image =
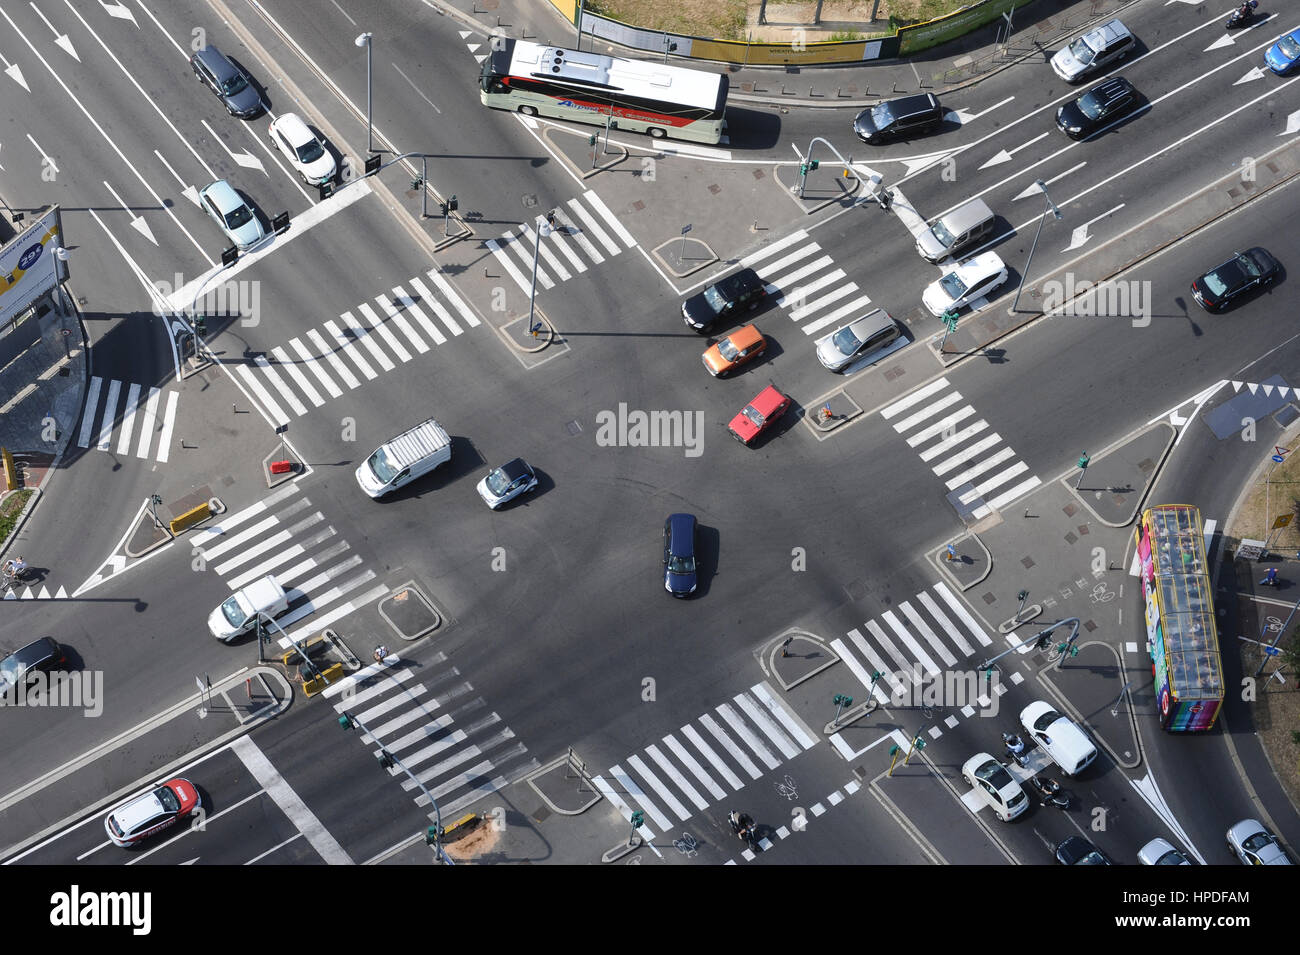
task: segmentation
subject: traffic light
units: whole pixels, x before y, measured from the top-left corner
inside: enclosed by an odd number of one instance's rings
[[[415,176],[411,181],[410,189],[414,191],[421,189],[424,184],[423,178],[419,176]]]
[[[458,201],[457,196],[453,194],[448,201],[447,205],[450,211],[456,211],[458,208]]]
[[[350,713],[344,712],[338,719],[338,723],[342,729],[349,731],[355,728],[355,724],[354,724]]]
[[[816,159],[812,159],[809,164],[809,171],[815,171],[819,167],[820,161]]]
[[[385,749],[381,749],[380,753],[378,758],[381,766],[386,769],[391,769],[394,764],[394,757]]]
[[[1035,644],[1035,649],[1042,650],[1046,649],[1050,640],[1050,631],[1049,633],[1045,633],[1039,637]]]
[[[436,826],[429,826],[426,830],[426,845],[434,846],[437,842],[438,836],[438,830]]]

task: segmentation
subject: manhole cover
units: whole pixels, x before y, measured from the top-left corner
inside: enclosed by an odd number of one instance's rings
[[[412,640],[437,627],[441,622],[440,615],[412,583],[399,588],[382,600],[379,605],[379,611],[385,619],[403,639]]]

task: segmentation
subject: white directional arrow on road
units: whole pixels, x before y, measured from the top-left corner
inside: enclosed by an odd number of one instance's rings
[[[269,174],[259,159],[245,151],[237,153],[230,149],[225,143],[215,132],[205,119],[202,123],[216,141],[220,143],[227,152],[231,159],[244,168],[256,168],[269,178]]]
[[[1259,67],[1255,67],[1241,78],[1234,83],[1234,86],[1251,81],[1263,78],[1265,74],[1263,69]]]
[[[103,181],[103,185],[111,193],[118,203],[131,217],[131,225],[145,238],[157,246],[158,244],[147,223],[143,218],[133,213],[128,204],[124,202],[107,181]]]
[[[1286,130],[1278,135],[1283,136],[1291,135],[1300,131],[1300,111],[1288,114]]]
[[[1049,132],[1043,132],[1040,135],[1016,148],[1011,150],[1001,150],[993,157],[977,168],[980,170],[1009,161],[1014,154],[1026,148],[1036,142],[1048,136]]]
[[[181,193],[192,202],[197,208],[201,208],[201,203],[199,197],[197,188],[192,184],[186,186]]]
[[[33,3],[31,6],[34,11],[51,30],[55,35],[55,43],[63,49],[80,63],[80,58],[73,47],[70,38],[65,34],[60,34],[45,16],[39,8]]]
[[[1015,96],[1010,96],[978,113],[972,114],[965,109],[949,110],[945,118],[951,118],[956,120],[959,124],[963,125],[988,113],[1014,100]]]
[[[26,91],[30,94],[30,89],[24,78],[20,68],[16,63],[10,64],[7,59],[0,55],[0,59],[5,63],[5,67],[4,71],[9,77],[20,85]]]
[[[1050,185],[1056,182],[1074,172],[1086,166],[1087,162],[1081,162],[1062,173],[1046,181],[1044,185]],[[1033,195],[1039,194],[1043,191],[1038,187],[1037,183],[1033,183],[1013,198],[1013,201]]]
[[[1089,233],[1089,227],[1095,223],[1122,209],[1125,204],[1121,204],[1077,227],[1073,231],[1070,244],[1062,251],[1067,252],[1080,247],[1087,243],[1091,237]]]
[[[121,19],[130,20],[134,25],[139,26],[130,10],[121,4],[117,3],[109,3],[104,0],[100,0],[100,4],[103,9],[109,16]]]
[[[948,150],[943,152],[927,156],[912,158],[899,159],[907,168],[906,176],[910,176],[919,171],[942,162],[956,151]]]
[[[1227,46],[1235,45],[1235,37],[1231,34],[1225,34],[1210,45],[1202,52],[1207,52]]]

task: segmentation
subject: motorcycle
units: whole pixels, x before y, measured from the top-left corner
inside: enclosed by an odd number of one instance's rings
[[[1006,747],[1007,756],[1023,768],[1027,766],[1027,759],[1024,745],[1020,738],[1016,735],[1003,732],[1001,736]]]
[[[732,810],[728,815],[728,820],[733,833],[752,849],[757,849],[757,837],[755,824],[752,818],[746,813],[742,813]]]
[[[1070,803],[1068,795],[1061,793],[1059,783],[1053,779],[1041,780],[1037,777],[1032,777],[1030,781],[1037,793],[1039,798],[1040,806],[1046,807],[1051,806],[1064,810],[1069,809]]]
[[[1226,29],[1230,30],[1244,27],[1250,24],[1254,17],[1254,12],[1257,8],[1258,4],[1258,0],[1249,0],[1231,14],[1225,25]]]

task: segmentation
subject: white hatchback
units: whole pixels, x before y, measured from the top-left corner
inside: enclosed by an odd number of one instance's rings
[[[963,777],[992,809],[999,819],[1006,821],[1016,818],[1028,808],[1029,801],[1021,785],[1002,764],[989,754],[979,753],[967,760],[962,769]]]
[[[267,234],[255,212],[225,180],[218,180],[203,188],[199,193],[200,203],[209,216],[218,224],[229,239],[241,250],[248,249],[265,239]]]
[[[1008,269],[995,252],[985,252],[960,263],[926,288],[922,296],[924,306],[936,317],[940,317],[949,310],[959,310],[991,292],[1003,284],[1008,279]]]
[[[286,113],[270,123],[268,132],[271,141],[288,160],[297,172],[308,185],[321,185],[334,179],[337,170],[334,158],[320,139],[313,134],[305,122],[296,113]]]

